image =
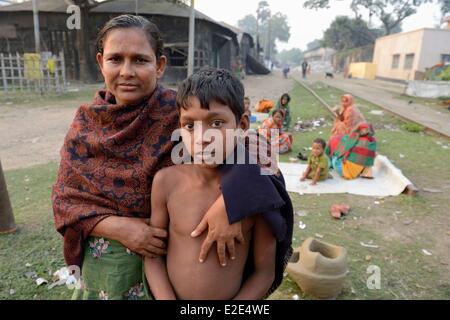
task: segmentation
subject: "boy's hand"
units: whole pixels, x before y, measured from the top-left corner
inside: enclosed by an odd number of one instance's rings
[[[208,227],[208,233],[206,238],[203,242],[200,253],[199,260],[201,263],[205,260],[210,249],[214,242],[217,242],[217,252],[220,264],[226,267],[226,247],[231,259],[235,259],[235,238],[241,243],[245,242],[242,232],[241,222],[237,222],[231,225],[229,224],[224,201],[223,195],[221,195],[210,208],[194,231],[191,234],[192,237],[196,237],[203,233]]]
[[[300,179],[300,181],[305,181],[306,179],[305,175],[304,177],[303,175]]]

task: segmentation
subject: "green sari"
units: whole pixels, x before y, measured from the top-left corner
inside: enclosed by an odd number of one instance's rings
[[[285,111],[286,111],[285,116],[283,123],[283,128],[285,131],[289,131],[290,124],[291,120],[291,115],[289,103],[288,103],[283,106],[281,104],[280,100],[278,100],[275,109],[279,109]]]
[[[138,255],[132,252],[117,241],[104,238],[94,237],[89,237],[86,244],[82,269],[82,285],[81,289],[76,289],[71,300],[147,300],[152,299],[146,282],[143,265],[143,259]]]

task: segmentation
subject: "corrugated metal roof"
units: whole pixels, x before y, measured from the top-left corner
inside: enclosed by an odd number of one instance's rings
[[[74,3],[69,0],[38,0],[38,10],[42,12],[53,12],[66,13],[67,7]],[[25,2],[8,5],[0,6],[0,12],[10,12],[29,11],[33,11],[32,5],[32,1],[25,1]]]
[[[190,15],[190,7],[184,4],[177,4],[163,0],[138,0],[138,14],[143,14],[164,15],[188,18]],[[136,13],[136,0],[113,0],[100,4],[90,12],[105,13]],[[206,20],[220,25],[220,23],[200,12],[196,10],[196,19]]]
[[[184,4],[177,4],[164,0],[138,0],[138,14],[140,14],[174,16],[179,17],[189,18],[190,14],[190,7]],[[99,4],[90,11],[94,13],[112,13],[123,14],[127,13],[134,14],[136,11],[136,0],[108,0]],[[67,7],[74,2],[70,0],[38,0],[38,10],[42,12],[51,12],[66,13]],[[0,12],[9,12],[32,11],[32,1],[27,1],[25,2],[4,6],[0,6]],[[196,19],[205,20],[220,26],[236,34],[237,32],[221,23],[196,10]]]

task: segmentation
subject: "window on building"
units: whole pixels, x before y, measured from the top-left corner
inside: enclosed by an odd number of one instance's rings
[[[414,60],[414,54],[408,54],[405,56],[404,69],[412,69],[413,64]]]
[[[181,47],[172,46],[170,47],[165,48],[164,53],[168,60],[168,64],[169,66],[178,67],[183,67],[187,65],[187,48]]]
[[[391,68],[393,69],[397,69],[399,66],[400,56],[399,54],[395,54],[394,56],[393,54],[392,64]]]
[[[445,64],[449,64],[450,62],[450,54],[442,54],[441,57],[442,62]]]
[[[194,55],[194,67],[199,68],[204,67],[209,65],[209,56],[207,51],[203,50],[195,50]]]

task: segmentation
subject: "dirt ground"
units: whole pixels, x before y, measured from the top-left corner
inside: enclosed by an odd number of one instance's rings
[[[64,101],[63,105],[57,101],[43,99],[42,104],[29,107],[30,101],[16,103],[8,102],[6,96],[5,102],[0,104],[0,159],[5,170],[20,168],[38,164],[43,164],[53,161],[58,162],[60,149],[67,131],[80,104],[90,102],[84,92],[85,100],[78,98]],[[290,79],[283,79],[280,73],[276,72],[272,75],[260,76],[248,76],[243,81],[247,94],[250,98],[253,106],[262,98],[277,99],[282,93],[291,91],[294,81]],[[92,96],[95,90],[91,87],[83,91],[90,91]]]

